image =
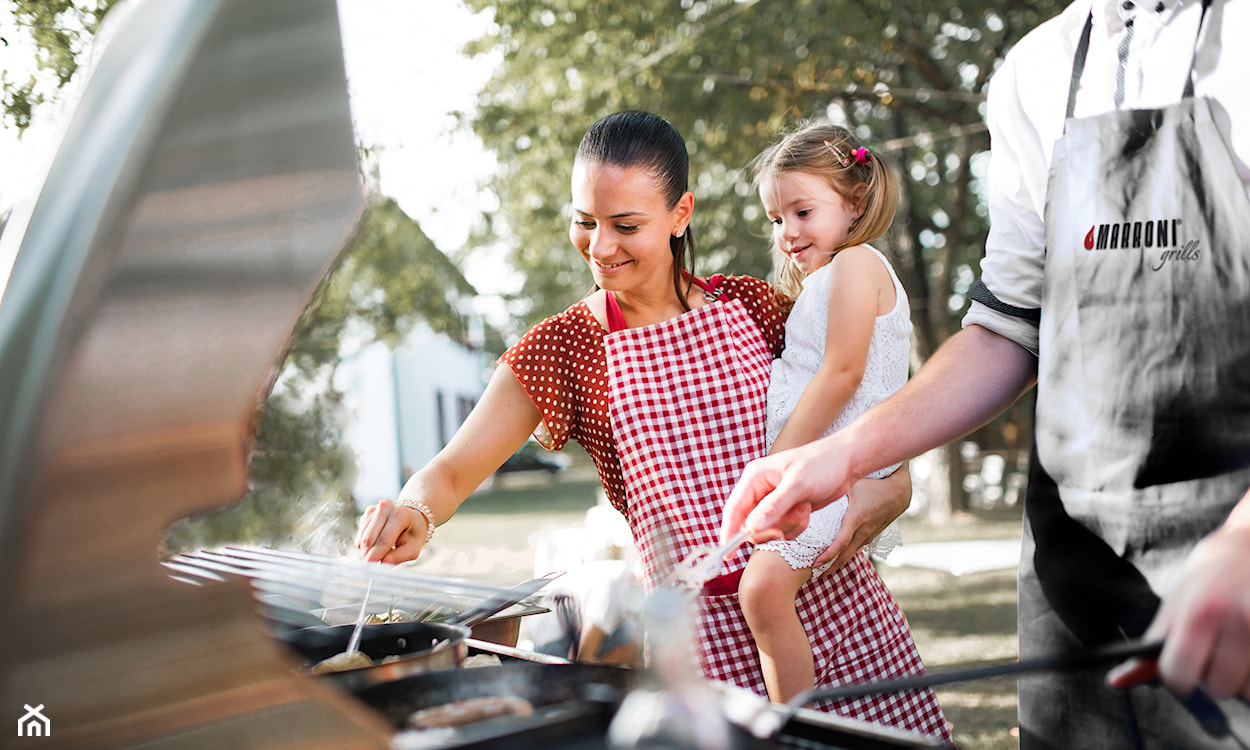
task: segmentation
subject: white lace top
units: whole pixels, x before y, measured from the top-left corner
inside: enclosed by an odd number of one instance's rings
[[[822,362],[827,329],[830,268],[829,263],[808,276],[789,316],[785,330],[785,347],[781,358],[774,360],[767,400],[766,440],[770,447],[793,411],[803,392]],[[876,317],[862,382],[825,434],[829,434],[848,425],[869,408],[900,389],[908,378],[911,327],[908,297],[893,268],[883,254],[870,247],[887,269],[894,284],[896,303],[891,311]],[[766,543],[759,547],[778,551],[796,569],[809,566],[839,532],[848,501],[844,497],[812,514],[807,530],[796,539]],[[882,558],[900,542],[896,524],[891,524],[869,547],[869,553]],[[875,478],[887,476],[898,468],[898,464],[870,474]]]

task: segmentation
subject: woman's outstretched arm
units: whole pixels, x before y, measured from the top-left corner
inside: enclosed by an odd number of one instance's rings
[[[462,502],[514,453],[528,438],[538,424],[540,413],[508,366],[500,366],[496,370],[481,399],[448,444],[424,467],[409,478],[396,501],[383,500],[365,510],[359,522],[355,544],[364,560],[397,563],[416,559],[424,546],[427,533],[426,521],[422,514],[398,502],[398,498],[425,502],[438,525],[449,519]]]

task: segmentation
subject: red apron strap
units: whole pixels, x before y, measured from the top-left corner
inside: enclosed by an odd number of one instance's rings
[[[628,328],[623,314],[613,293],[609,291],[606,294],[606,310],[609,332],[614,333]]]
[[[623,314],[615,297],[612,292],[606,292],[606,311],[609,333],[620,331],[628,328]],[[708,299],[718,299],[721,293],[716,288],[725,278],[724,274],[719,273],[710,277],[705,281],[693,276],[686,274],[693,282],[697,286],[704,292]]]
[[[716,288],[725,278],[724,274],[717,273],[710,277],[705,281],[701,280],[697,277],[690,276],[695,285],[701,289],[709,299],[717,299],[721,293]]]

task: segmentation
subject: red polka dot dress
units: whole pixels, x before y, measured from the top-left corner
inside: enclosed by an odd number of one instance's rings
[[[629,521],[643,565],[645,583],[652,588],[663,580],[675,562],[697,547],[716,544],[725,501],[747,461],[764,454],[765,399],[772,360],[781,353],[785,319],[769,284],[749,277],[714,277],[704,288],[715,301],[667,321],[631,329],[618,320],[605,332],[584,302],[537,325],[499,360],[511,369],[543,415],[536,435],[545,446],[558,450],[571,437],[594,459],[609,500]],[[813,645],[818,686],[918,674],[924,670],[901,612],[862,552],[841,570],[824,575],[803,587],[796,605]],[[700,668],[706,677],[731,682],[766,696],[757,649],[737,600],[736,583],[749,554],[743,549],[725,565],[727,573],[709,584],[698,604]],[[949,739],[946,723],[931,691],[914,691],[838,702],[820,708],[865,721],[907,729]],[[615,300],[609,299],[609,320]]]

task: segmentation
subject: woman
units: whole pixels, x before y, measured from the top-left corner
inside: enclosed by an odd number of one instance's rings
[[[665,120],[649,113],[621,112],[600,120],[584,135],[573,166],[571,241],[587,261],[598,289],[568,310],[537,325],[504,355],[482,399],[445,449],[406,483],[397,502],[381,501],[363,515],[356,542],[365,559],[398,562],[415,558],[443,520],[532,433],[554,450],[573,437],[593,456],[609,500],[629,519],[649,589],[663,582],[675,563],[695,548],[716,543],[725,499],[748,459],[764,454],[765,398],[772,359],[780,353],[785,315],[770,284],[747,277],[698,279],[684,269],[683,259],[694,252],[689,230],[694,198],[687,188],[688,159],[682,136]],[[862,552],[844,566],[805,587],[797,604],[816,652],[817,684],[828,685],[924,671],[901,613]],[[735,592],[748,554],[740,549],[725,565],[730,572],[708,583],[699,599],[699,646],[703,675],[766,694],[757,654]],[[949,738],[946,725],[931,691],[840,701],[824,708],[847,716]],[[865,490],[898,494],[898,479],[891,478]]]

